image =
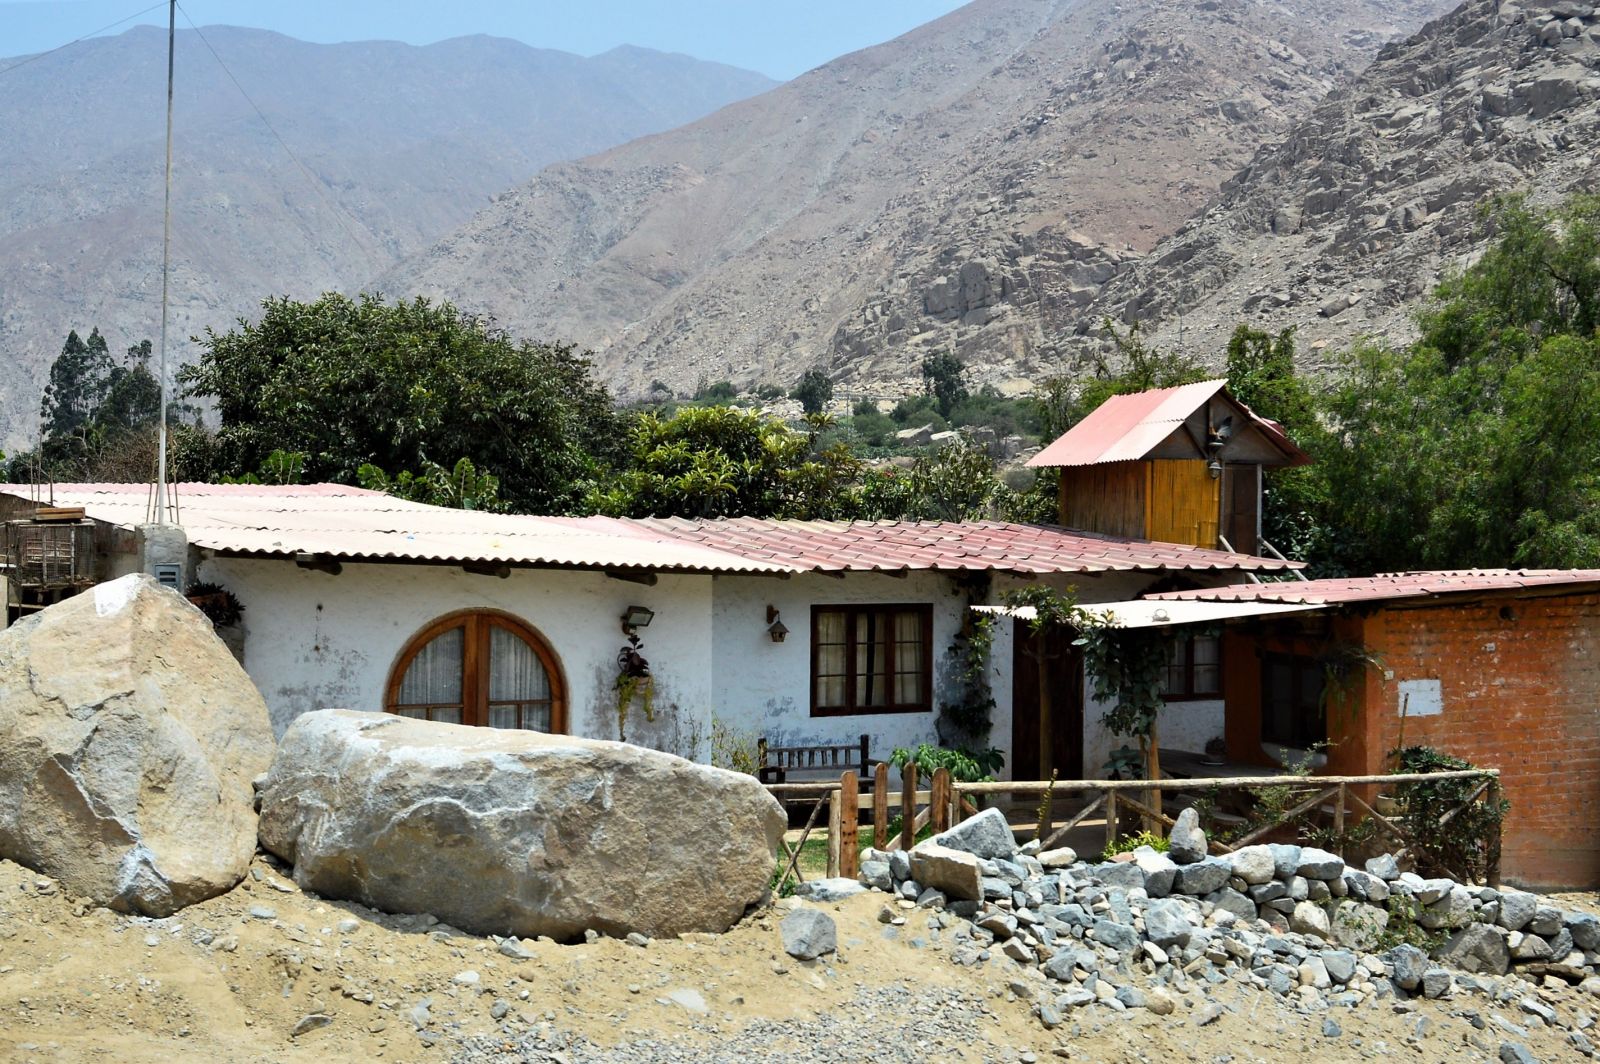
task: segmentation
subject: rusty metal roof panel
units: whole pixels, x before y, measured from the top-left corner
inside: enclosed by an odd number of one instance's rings
[[[1028,461],[1030,467],[1084,466],[1141,459],[1179,428],[1185,420],[1226,386],[1226,379],[1217,379],[1174,387],[1110,397],[1071,429]]]
[[[1573,585],[1600,584],[1600,569],[1542,570],[1489,569],[1425,571],[1384,574],[1369,577],[1335,578],[1306,581],[1250,584],[1163,593],[1149,598],[1216,602],[1247,601],[1331,606],[1367,602],[1434,597],[1458,593],[1493,592]]]
[[[698,521],[671,519],[609,519],[644,532],[670,536],[718,550],[772,559],[805,571],[997,570],[1039,574],[1120,570],[1228,570],[1277,571],[1299,568],[1299,564],[1174,544],[1102,536],[1049,526],[992,521],[964,522],[859,521],[855,522],[792,522],[744,518]],[[608,520],[589,518],[565,518],[569,521]]]
[[[179,521],[195,546],[231,553],[279,556],[319,554],[337,558],[737,573],[994,570],[1038,574],[1144,570],[1283,571],[1299,564],[1172,544],[1096,535],[1049,526],[996,522],[828,521],[641,519],[507,515],[439,508],[341,485],[277,486],[179,484]],[[150,520],[149,485],[56,485],[56,504],[82,506],[93,519],[129,528]],[[0,486],[0,493],[27,498],[27,487]]]

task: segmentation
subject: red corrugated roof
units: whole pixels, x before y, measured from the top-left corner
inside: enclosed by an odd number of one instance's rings
[[[308,553],[348,559],[484,562],[539,566],[649,569],[664,571],[795,573],[810,571],[994,570],[1036,574],[1140,570],[1283,571],[1299,564],[1188,546],[1091,534],[1048,526],[995,522],[844,522],[737,519],[706,520],[510,515],[448,509],[401,500],[382,493],[330,484],[289,486],[179,484],[176,493],[181,524],[193,545],[229,553],[283,557]],[[143,484],[56,484],[53,497],[58,505],[83,506],[89,517],[130,529],[149,520],[151,487]],[[29,486],[0,484],[0,494],[31,498]]]
[[[1031,467],[1074,467],[1143,459],[1182,425],[1193,413],[1225,389],[1227,379],[1216,379],[1196,383],[1111,397],[1026,463]],[[1290,440],[1279,425],[1250,411],[1248,407],[1228,396],[1250,421],[1282,451],[1291,465],[1306,464],[1310,459]]]
[[[1600,569],[1550,570],[1526,570],[1496,569],[1410,572],[1360,577],[1238,585],[1162,593],[1147,598],[1201,601],[1247,601],[1327,605],[1414,598],[1473,592],[1486,592],[1566,585],[1600,584]]]
[[[1048,526],[992,521],[963,522],[865,521],[856,522],[790,521],[737,518],[715,520],[566,518],[575,523],[611,520],[644,536],[671,538],[738,555],[812,571],[881,570],[1004,570],[1036,574],[1125,570],[1287,570],[1300,565],[1190,546],[1098,535]]]

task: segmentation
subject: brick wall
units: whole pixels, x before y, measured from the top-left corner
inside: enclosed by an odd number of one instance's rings
[[[1399,602],[1368,616],[1363,630],[1366,646],[1380,655],[1392,679],[1371,675],[1365,689],[1365,772],[1385,772],[1384,754],[1402,743],[1428,745],[1481,766],[1501,769],[1505,797],[1512,803],[1506,822],[1502,872],[1506,879],[1540,887],[1600,887],[1600,595],[1541,597],[1503,597],[1458,606],[1433,603],[1409,608]],[[1403,732],[1399,709],[1403,681],[1438,681],[1439,714],[1405,717]],[[1429,684],[1411,688],[1421,703],[1429,698]],[[1356,767],[1339,756],[1340,769]]]

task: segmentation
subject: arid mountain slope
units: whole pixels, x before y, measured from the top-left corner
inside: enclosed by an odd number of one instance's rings
[[[1574,191],[1600,191],[1600,21],[1589,4],[1539,0],[1516,4],[1472,0],[1407,41],[1387,48],[1358,80],[1328,97],[1283,143],[1264,149],[1198,217],[1109,284],[1091,310],[1129,321],[1142,319],[1157,341],[1218,358],[1227,335],[1240,320],[1271,330],[1296,325],[1302,352],[1317,353],[1365,334],[1403,340],[1411,333],[1408,311],[1429,293],[1444,268],[1468,259],[1486,235],[1474,208],[1495,193],[1521,190],[1547,205]]]
[[[307,170],[295,163],[193,31],[178,34],[174,216],[173,337],[183,339],[206,325],[224,326],[268,295],[355,288],[465,222],[495,194],[544,166],[681,124],[775,84],[760,74],[643,49],[621,48],[589,59],[489,37],[460,38],[421,48],[392,42],[313,45],[263,31],[212,27],[204,35]],[[117,345],[155,336],[158,326],[166,34],[144,27],[119,36],[88,40],[0,74],[0,416],[0,447],[20,445],[32,431],[42,376],[68,329],[98,325]]]
[[[600,350],[602,367],[622,392],[643,392],[655,378],[682,389],[704,379],[789,382],[806,366],[823,365],[852,387],[888,389],[909,378],[929,350],[956,350],[992,381],[1027,371],[1052,355],[1086,303],[1126,256],[1147,250],[1197,208],[1266,141],[1278,139],[1337,83],[1363,67],[1385,39],[1416,29],[1437,6],[1427,0],[1247,2],[1243,0],[979,0],[894,41],[839,59],[768,93],[684,127],[576,162],[555,165],[499,200],[447,240],[387,276],[383,289],[446,295],[524,334],[572,339]]]

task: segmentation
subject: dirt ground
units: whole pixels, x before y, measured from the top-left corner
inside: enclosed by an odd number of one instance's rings
[[[763,1020],[806,1021],[846,1015],[867,988],[905,985],[933,995],[977,992],[986,1002],[955,1059],[986,1061],[1067,1059],[1091,1061],[1281,1061],[1312,1052],[1324,1060],[1400,1058],[1427,1061],[1488,1060],[1502,1040],[1494,1024],[1476,1031],[1465,1012],[1527,1024],[1514,1001],[1496,1006],[1477,996],[1417,1004],[1415,1012],[1396,1012],[1391,1000],[1319,1014],[1297,1014],[1273,996],[1236,985],[1184,997],[1175,1015],[1113,1014],[1098,1006],[1076,1013],[1054,1031],[1045,1030],[1030,1008],[1030,974],[1002,959],[971,970],[953,965],[925,910],[897,910],[905,926],[880,923],[886,897],[870,893],[826,906],[838,922],[840,952],[820,962],[799,963],[782,954],[775,910],[755,914],[724,936],[696,935],[641,947],[610,939],[577,946],[525,941],[531,960],[506,956],[494,941],[305,895],[259,857],[249,879],[231,893],[160,921],[122,916],[65,898],[49,879],[0,860],[0,1059],[22,1061],[400,1061],[565,1059],[562,1054],[485,1056],[482,1045],[500,1046],[543,1025],[554,1039],[572,1035],[615,1050],[617,1059],[645,1059],[625,1044],[646,1035],[694,1053]],[[1574,1058],[1563,1031],[1534,1027],[1522,1041],[1543,1062]],[[1597,1010],[1600,1001],[1566,988],[1542,992],[1563,1018]],[[709,1011],[693,1013],[667,997],[675,990],[697,990]],[[1190,1013],[1212,999],[1231,1010],[1202,1028]],[[332,1021],[294,1035],[296,1025],[317,1014]],[[1593,909],[1592,894],[1565,899]],[[1330,1015],[1342,1033],[1324,1033]]]

